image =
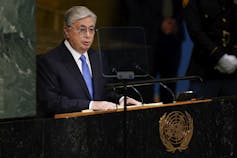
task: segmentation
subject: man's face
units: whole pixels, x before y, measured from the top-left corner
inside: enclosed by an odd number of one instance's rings
[[[66,38],[74,49],[79,52],[82,53],[86,52],[91,46],[92,43],[94,39],[95,29],[95,22],[94,18],[90,17],[86,17],[75,22],[69,27],[64,27],[64,31]]]

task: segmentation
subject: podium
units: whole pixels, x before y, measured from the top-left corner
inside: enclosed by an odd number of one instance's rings
[[[126,150],[128,158],[154,158],[158,157],[167,158],[209,158],[236,157],[236,131],[234,119],[236,119],[236,115],[237,97],[231,97],[229,98],[222,98],[179,102],[171,104],[152,104],[141,106],[128,107],[127,112],[127,143]],[[0,123],[0,158],[9,157],[42,158],[79,158],[119,158],[123,157],[123,109],[119,109],[112,111],[93,111],[62,114],[55,115],[55,118],[35,118],[16,120],[4,121]]]

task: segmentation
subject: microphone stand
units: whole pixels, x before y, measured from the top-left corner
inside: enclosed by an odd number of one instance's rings
[[[127,158],[127,130],[128,132],[127,127],[127,85],[128,84],[124,83],[124,104],[123,119],[123,134],[124,150],[124,154],[123,152],[124,156],[122,157]]]
[[[164,83],[171,82],[175,82],[181,80],[200,80],[198,81],[203,82],[203,79],[199,76],[186,76],[182,77],[178,77],[170,78],[154,79],[145,80],[137,81],[133,81],[125,83],[128,84],[125,86],[130,87],[134,86],[134,87],[138,86],[142,86],[151,85],[155,83],[163,82]],[[123,84],[119,83],[111,83],[107,84],[107,86],[108,89],[119,88],[123,88],[124,86]]]
[[[127,130],[128,132],[127,127],[127,97],[128,93],[127,95],[128,80],[134,79],[135,77],[134,72],[130,71],[119,72],[119,71],[117,72],[116,70],[117,75],[117,79],[121,80],[120,84],[122,84],[123,92],[124,101],[123,116],[123,139],[124,147],[123,145],[124,150],[123,155],[124,158],[127,158]]]

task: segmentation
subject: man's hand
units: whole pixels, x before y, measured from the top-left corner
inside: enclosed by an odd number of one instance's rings
[[[126,100],[127,98],[126,103],[128,105],[142,105],[142,103],[132,98],[127,97]],[[124,104],[124,96],[121,100],[120,98],[119,105],[119,106],[123,106]]]
[[[91,109],[96,111],[103,110],[116,110],[117,108],[116,104],[112,103],[113,102],[103,101],[93,101],[91,108]]]
[[[220,59],[215,67],[215,69],[216,69],[220,72],[224,74],[231,74],[235,72],[237,68],[237,58],[233,55],[224,54]]]

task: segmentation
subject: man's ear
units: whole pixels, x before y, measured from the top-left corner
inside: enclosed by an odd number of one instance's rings
[[[63,27],[65,37],[68,38],[68,34],[69,28],[66,26]]]

